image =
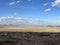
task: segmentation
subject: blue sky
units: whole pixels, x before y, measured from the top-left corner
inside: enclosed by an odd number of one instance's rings
[[[5,18],[11,18],[11,17],[15,19],[16,17],[18,21],[18,16],[19,18],[23,17],[23,19],[25,19],[24,21],[26,22],[26,19],[25,18],[27,18],[28,20],[30,20],[31,22],[34,22],[32,24],[35,23],[37,26],[38,24],[44,24],[45,26],[46,24],[58,24],[59,25],[60,24],[60,0],[0,0],[0,23],[4,22],[4,21],[3,22],[1,18],[5,19]],[[31,21],[30,19],[34,20],[34,21]],[[36,24],[35,21],[38,20]],[[30,24],[30,23],[27,23]],[[43,23],[43,22],[45,22]],[[4,17],[4,18],[3,18]],[[21,19],[20,19],[21,20]],[[6,21],[6,20],[5,21]],[[16,21],[16,20],[15,20]],[[42,20],[42,21],[41,21]],[[17,23],[17,22],[16,22]],[[42,22],[42,23],[41,22]]]

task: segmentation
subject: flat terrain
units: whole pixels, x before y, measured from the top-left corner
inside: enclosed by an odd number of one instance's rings
[[[42,27],[36,26],[0,26],[0,45],[60,45],[60,27],[45,27],[47,26],[44,27],[40,26]]]
[[[46,33],[40,32],[41,33],[33,32],[0,32],[0,45],[60,45],[60,33],[50,33],[44,32]]]
[[[4,31],[15,32],[60,32],[60,27],[54,27],[42,26],[0,26],[0,31]]]

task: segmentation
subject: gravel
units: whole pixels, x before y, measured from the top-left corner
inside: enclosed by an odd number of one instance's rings
[[[55,33],[43,32],[37,33],[39,32],[0,32],[0,45],[60,45],[60,33]]]

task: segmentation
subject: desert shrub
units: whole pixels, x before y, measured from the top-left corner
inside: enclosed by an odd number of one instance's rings
[[[50,33],[43,33],[39,32],[41,33],[35,33],[35,35],[40,36],[50,36]]]

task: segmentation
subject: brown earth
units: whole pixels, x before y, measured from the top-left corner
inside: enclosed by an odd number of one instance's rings
[[[23,26],[0,26],[0,45],[60,45],[60,27],[48,27],[44,26],[46,27],[33,26],[25,26],[27,27]]]
[[[44,27],[40,26],[0,26],[0,33],[1,31],[14,32],[60,32],[60,27],[54,27],[42,26]]]
[[[35,32],[0,32],[0,45],[60,45],[60,33],[54,33],[42,32],[39,33]]]

